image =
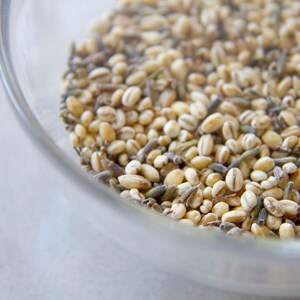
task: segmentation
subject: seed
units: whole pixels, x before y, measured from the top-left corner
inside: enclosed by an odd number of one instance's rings
[[[220,225],[220,229],[225,232],[227,232],[234,228],[237,228],[235,224],[228,222],[222,222]]]
[[[108,145],[107,152],[112,155],[120,154],[125,151],[126,147],[126,145],[124,141],[122,140],[117,140],[113,141],[109,146]]]
[[[257,196],[257,204],[253,210],[252,209],[251,216],[251,221],[252,221],[258,216],[261,209],[263,205],[263,199],[260,195],[258,198]]]
[[[138,71],[132,74],[128,77],[127,76],[126,83],[127,85],[131,86],[135,86],[141,83],[146,77],[146,73],[143,71]]]
[[[91,157],[91,164],[92,168],[96,173],[100,173],[102,171],[102,167],[101,160],[100,161],[101,156],[100,152],[94,152]]]
[[[295,233],[292,225],[288,223],[282,223],[279,229],[279,236],[281,240],[290,240],[295,238]]]
[[[237,211],[230,211],[226,213],[222,216],[222,222],[228,222],[236,224],[238,224],[245,220],[246,216],[246,213],[243,211],[239,211],[235,210]]]
[[[241,95],[241,91],[239,87],[237,85],[233,84],[224,84],[223,87],[223,91],[226,96],[233,97],[239,96]]]
[[[225,164],[227,161],[229,157],[230,153],[229,149],[225,146],[219,146],[216,152],[215,159],[218,163]]]
[[[159,102],[162,107],[169,107],[175,102],[176,98],[176,92],[177,91],[168,89],[168,90],[163,91],[159,97]]]
[[[280,200],[282,201],[278,201],[283,205],[285,212],[285,216],[296,216],[298,214],[299,210],[299,206],[296,202],[289,200]]]
[[[293,187],[294,189],[294,182],[290,181],[287,185],[284,191],[284,193],[283,198],[286,199],[290,199],[292,195]]]
[[[98,174],[95,175],[94,178],[99,181],[105,184],[108,184],[110,180],[111,178],[112,180],[112,172],[108,170],[107,171],[103,171]]]
[[[282,199],[283,195],[283,191],[282,189],[278,187],[275,187],[270,189],[266,191],[265,191],[260,195],[263,197],[272,197],[276,199]]]
[[[250,182],[245,185],[246,190],[249,191],[253,192],[256,196],[259,196],[262,192],[263,191],[261,185],[256,182]]]
[[[292,85],[292,78],[288,76],[289,77],[284,78],[278,85],[277,88],[277,92],[279,96],[279,97],[283,97],[287,92],[288,90]]]
[[[197,127],[197,122],[195,118],[191,115],[187,114],[183,114],[178,118],[178,122],[181,127],[181,128],[185,129],[189,131],[194,131]]]
[[[97,115],[99,120],[105,122],[113,123],[116,119],[116,110],[114,108],[107,106],[101,106],[97,111]]]
[[[273,149],[277,146],[282,144],[282,139],[280,135],[274,131],[269,130],[262,135],[262,139],[264,143],[268,145],[269,148]]]
[[[259,148],[255,148],[244,152],[241,156],[242,161],[246,161],[251,159],[255,157],[259,154],[260,150]]]
[[[153,120],[151,126],[150,124],[150,128],[157,130],[161,130],[165,125],[167,123],[167,119],[165,117],[161,116],[162,117],[157,117]]]
[[[298,168],[297,167],[294,163],[290,162],[291,163],[287,163],[282,166],[283,171],[287,173],[287,174],[291,174],[296,173]]]
[[[265,236],[264,232],[258,224],[253,223],[251,227],[251,231],[256,238],[265,238]]]
[[[211,154],[213,150],[214,143],[212,135],[208,134],[207,135],[203,135],[200,139],[198,145],[198,151],[200,156],[207,156]]]
[[[142,165],[141,174],[150,181],[153,182],[158,182],[160,177],[159,174],[159,173],[153,166],[146,164],[144,164]]]
[[[298,142],[298,137],[294,136],[290,136],[286,138],[285,138],[282,144],[282,148],[285,149],[290,149],[294,147],[295,147]]]
[[[200,225],[204,226],[211,222],[217,221],[218,220],[218,216],[217,215],[212,213],[209,213],[204,216],[202,218],[200,222]]]
[[[255,116],[256,118],[256,113],[254,111],[250,110],[248,110],[244,111],[239,117],[239,120],[241,124],[246,125],[250,125],[252,121],[254,118]]]
[[[125,126],[126,121],[126,117],[124,112],[122,110],[118,109],[116,111],[115,109],[115,114],[113,120],[111,120],[112,126],[116,131],[124,126]]]
[[[293,201],[299,204],[300,202],[300,196],[299,192],[294,189],[292,189],[291,193],[291,197],[290,197],[292,201]],[[283,198],[285,198],[284,196]]]
[[[135,189],[142,190],[146,190],[151,188],[151,182],[147,179],[142,176],[138,175],[121,175],[123,176],[119,176],[118,179],[121,185],[128,189]]]
[[[297,126],[298,124],[297,120],[294,114],[286,110],[282,111],[281,111],[279,115],[283,118],[284,122],[289,126],[295,126],[295,125]]]
[[[230,121],[226,121],[223,125],[222,130],[223,135],[226,140],[233,139],[237,139],[238,135],[238,128],[234,122]]]
[[[241,205],[245,211],[252,211],[252,210],[257,204],[257,197],[255,193],[251,191],[245,191],[241,197]]]
[[[191,93],[191,97],[192,101],[196,102],[200,102],[207,106],[210,102],[209,98],[203,93],[195,91]]]
[[[137,155],[137,154],[140,149],[141,148],[139,144],[136,140],[130,139],[126,141],[126,149],[127,153],[131,156],[133,156]]]
[[[242,149],[241,145],[235,140],[231,139],[229,140],[227,140],[225,144],[228,149],[229,149],[231,153],[236,154],[237,154],[241,153],[243,149]]]
[[[268,214],[266,220],[266,225],[272,230],[278,230],[280,226],[282,223],[282,218],[280,217],[276,217],[270,214]]]
[[[168,159],[167,156],[163,155],[158,155],[160,156],[157,156],[154,160],[153,164],[155,168],[160,169],[168,163]]]
[[[212,197],[215,198],[223,196],[225,193],[227,188],[226,187],[226,183],[223,181],[219,181],[217,182],[213,185],[212,192]]]
[[[102,161],[107,165],[107,169],[110,170],[113,176],[113,177],[117,177],[125,174],[125,171],[123,167],[122,167],[117,163],[106,158],[103,158]],[[128,161],[127,159],[125,165],[129,162]]]
[[[197,192],[199,188],[198,186],[196,187],[192,187],[185,191],[181,196],[178,201],[184,203],[188,207],[192,199],[195,195]]]
[[[183,80],[186,78],[188,72],[186,63],[183,59],[179,58],[178,57],[171,65],[171,70],[172,74],[176,79]]]
[[[259,145],[259,140],[257,138],[255,134],[251,133],[247,133],[242,139],[242,146],[244,150],[249,150],[254,148]]]
[[[222,102],[221,98],[218,96],[216,96],[208,105],[207,109],[208,115],[209,115],[216,111],[221,104]]]
[[[259,182],[267,179],[268,177],[266,173],[262,171],[258,170],[256,170],[252,172],[251,173],[250,175],[252,180],[256,182]]]
[[[270,176],[268,179],[261,182],[261,187],[266,190],[270,189],[276,186],[277,185],[277,181],[275,177],[274,176]]]
[[[275,167],[275,163],[273,159],[269,157],[263,157],[256,161],[256,162],[253,167],[253,170],[257,170],[265,172],[269,172],[270,171]]]
[[[300,127],[298,126],[293,126],[289,127],[283,130],[280,135],[282,138],[286,138],[292,136],[300,136]]]
[[[139,119],[139,124],[144,125],[148,125],[152,122],[154,115],[153,111],[149,110],[145,110],[140,114]]]
[[[105,122],[101,122],[99,129],[100,136],[104,139],[103,140],[110,142],[114,141],[116,139],[116,135],[115,131],[111,125],[109,123]]]
[[[188,190],[193,186],[188,182],[185,182],[177,186],[177,193],[180,197],[181,196]]]
[[[272,197],[266,197],[263,202],[264,204],[265,209],[271,214],[276,217],[281,217],[284,215],[285,211],[284,205],[274,198]]]
[[[166,177],[164,181],[164,184],[167,186],[178,185],[182,183],[184,178],[184,173],[183,171],[179,169],[174,169],[176,170],[171,171]]]
[[[208,116],[204,121],[201,126],[201,130],[205,133],[211,133],[216,131],[220,128],[222,127],[224,118],[223,119],[223,115],[220,113],[215,113],[213,114]]]
[[[129,87],[124,93],[122,97],[122,104],[127,107],[132,107],[137,104],[140,100],[142,93],[140,88],[135,86],[131,86],[133,87]]]
[[[212,159],[210,157],[204,156],[195,156],[191,161],[191,165],[197,169],[200,170],[207,168],[212,162]]]
[[[222,179],[222,175],[218,173],[209,173],[212,171],[208,169],[209,174],[208,175],[206,178],[205,182],[207,186],[211,186],[211,188],[214,184]],[[204,180],[203,176],[201,179]]]
[[[78,147],[79,145],[80,140],[78,136],[73,132],[71,132],[69,136],[69,141],[70,139],[71,144],[73,147],[74,148]]]
[[[184,129],[182,129],[179,134],[178,139],[178,141],[183,142],[183,143],[191,140],[193,137],[192,133]]]
[[[86,127],[88,127],[91,122],[92,122],[94,117],[92,112],[88,110],[84,112],[83,112],[80,118],[81,123]]]
[[[197,147],[193,146],[189,148],[184,154],[184,158],[189,161],[198,155],[198,151]]]
[[[285,164],[290,163],[294,163],[298,160],[297,159],[296,157],[282,157],[284,158],[280,158],[274,159],[275,165],[279,166],[283,166]]]
[[[157,147],[158,143],[157,139],[152,139],[154,140],[151,140],[138,152],[137,159],[142,162],[144,162],[148,154],[156,147]]]
[[[200,207],[200,212],[204,214],[208,214],[211,211],[212,207],[213,206],[211,201],[207,199],[205,199]]]
[[[234,191],[234,192],[238,191],[242,188],[243,184],[243,176],[240,170],[236,168],[231,168],[233,169],[230,169],[226,176],[225,180],[227,187],[230,191]]]
[[[201,214],[197,211],[195,210],[191,210],[193,211],[190,211],[185,214],[185,218],[190,220],[192,221],[194,225],[196,225],[200,222],[201,218]]]
[[[278,181],[279,181],[285,178],[286,174],[285,173],[280,167],[276,166],[273,171],[274,173],[274,175],[277,180]]]
[[[202,120],[206,117],[208,113],[206,105],[201,102],[190,103],[190,112],[191,114],[197,121]]]
[[[101,68],[97,68],[91,71],[88,76],[89,79],[94,80],[98,82],[108,82],[108,80],[107,78],[110,74],[110,70],[106,68],[100,67]]]
[[[216,163],[212,163],[214,164],[209,165],[209,167],[212,171],[220,173],[223,175],[225,175],[226,174],[228,170],[224,165]]]
[[[219,218],[223,216],[223,215],[229,211],[229,205],[225,202],[218,202],[217,205],[216,203],[212,209],[212,213],[216,214]]]
[[[242,124],[239,129],[240,129],[241,132],[246,133],[251,133],[256,134],[256,129],[249,125],[243,124]]]
[[[271,120],[269,116],[257,116],[253,118],[251,122],[251,127],[252,127],[256,130],[263,130],[268,128],[271,124]]]
[[[187,168],[186,170],[185,168],[184,174],[186,179],[191,185],[195,185],[199,184],[199,177],[197,171],[193,168]]]
[[[165,152],[164,155],[169,159],[167,160],[175,164],[181,164],[183,161],[181,156],[177,155],[172,152]]]
[[[198,188],[194,196],[189,197],[189,198],[186,203],[190,208],[195,209],[199,208],[201,204],[203,201],[203,195],[202,191]]]
[[[148,191],[147,192],[145,195],[146,198],[154,198],[154,199],[159,197],[163,195],[166,191],[167,189],[165,185],[158,185],[154,187]]]
[[[119,62],[114,65],[116,66],[113,66],[112,71],[114,75],[119,75],[123,76],[127,73],[128,69],[128,64],[125,62]]]
[[[77,98],[73,96],[69,96],[66,100],[67,108],[70,112],[70,113],[76,117],[80,117],[83,112],[83,106]]]
[[[183,218],[186,212],[186,208],[184,204],[180,203],[175,203],[173,204],[172,205],[171,210],[169,214],[168,214],[172,219],[176,219],[177,220]]]
[[[173,185],[169,187],[168,186],[166,192],[162,195],[161,200],[162,202],[172,200],[170,199],[174,198],[177,192],[177,189],[176,185]]]
[[[180,101],[177,101],[173,103],[171,107],[174,112],[179,116],[182,114],[186,114],[190,113],[190,108],[188,104],[184,102]]]
[[[295,236],[298,237],[298,230],[296,225],[293,221],[289,219],[285,219],[285,222],[291,225],[292,225],[292,226],[294,230]]]
[[[77,124],[75,127],[74,131],[77,137],[78,136],[79,138],[83,138],[87,135],[87,131],[85,127],[80,124]]]
[[[261,208],[260,212],[259,210],[258,218],[257,223],[258,221],[258,225],[260,225],[260,226],[265,224],[266,223],[267,213],[266,209],[265,208]]]

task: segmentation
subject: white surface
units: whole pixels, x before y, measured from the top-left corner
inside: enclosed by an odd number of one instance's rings
[[[195,299],[231,300],[246,299],[269,299],[228,293],[197,285],[161,271],[120,247],[93,227],[89,222],[83,219],[59,193],[47,177],[47,171],[43,166],[43,162],[36,158],[36,150],[25,135],[8,105],[0,84],[0,150],[0,300],[107,300],[116,299],[120,300]]]

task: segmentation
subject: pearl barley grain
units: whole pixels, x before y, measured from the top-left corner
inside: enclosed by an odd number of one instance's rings
[[[243,184],[243,176],[240,170],[236,168],[232,168],[227,174],[225,180],[227,187],[229,190],[234,192],[238,191],[242,188]]]

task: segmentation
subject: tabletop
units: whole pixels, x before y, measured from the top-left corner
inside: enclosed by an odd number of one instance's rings
[[[60,193],[48,176],[42,160],[38,158],[37,151],[34,146],[25,134],[9,106],[1,85],[0,87],[0,147],[0,242],[0,300],[112,300],[116,299],[123,300],[195,299],[234,300],[266,300],[271,298],[249,296],[221,291],[184,280],[160,270],[119,246],[108,237],[104,235],[80,215]]]

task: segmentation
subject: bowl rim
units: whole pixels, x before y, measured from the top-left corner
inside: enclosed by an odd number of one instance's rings
[[[146,226],[149,230],[154,230],[157,225],[163,226],[161,229],[173,236],[183,235],[186,238],[198,239],[199,247],[207,247],[208,249],[213,245],[218,247],[223,245],[222,252],[224,255],[238,251],[242,256],[244,251],[248,257],[250,248],[257,259],[282,259],[291,264],[293,264],[300,259],[300,243],[297,241],[287,241],[283,242],[279,240],[267,239],[256,242],[251,239],[231,238],[224,235],[220,236],[211,232],[197,230],[172,221],[165,217],[150,211],[127,201],[120,201],[120,197],[111,192],[108,188],[95,183],[92,179],[87,176],[83,170],[78,166],[53,142],[51,138],[39,123],[37,119],[27,104],[26,99],[17,80],[16,71],[13,64],[13,59],[11,55],[10,46],[9,30],[11,0],[2,0],[0,4],[1,21],[0,28],[0,73],[7,97],[19,122],[35,145],[42,150],[45,156],[62,172],[80,185],[80,188],[87,190],[95,195],[104,195],[103,200],[99,205],[105,205],[114,213],[127,213],[132,217],[128,221],[142,226]]]

